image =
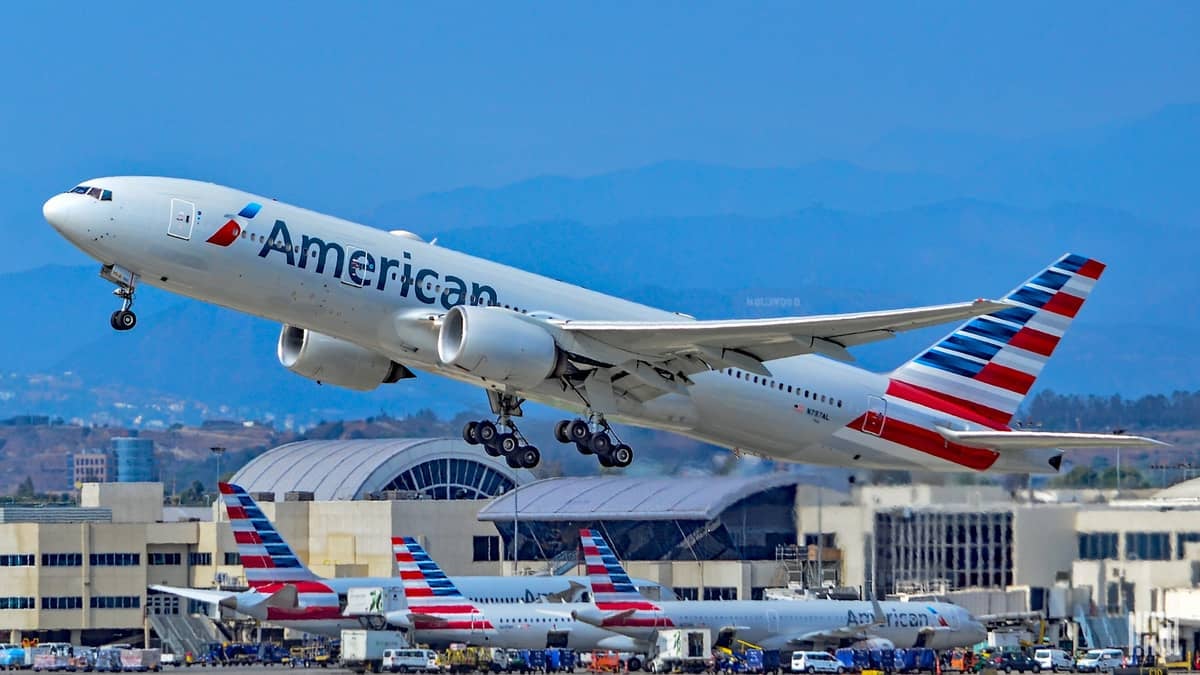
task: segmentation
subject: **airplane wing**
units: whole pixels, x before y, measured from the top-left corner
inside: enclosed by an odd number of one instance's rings
[[[580,591],[586,590],[585,586],[575,581],[569,581],[568,588],[558,592],[547,594],[544,598],[546,602],[553,602],[557,603],[574,602]]]
[[[238,593],[234,592],[214,590],[198,589],[160,585],[150,585],[149,589],[170,594],[189,599],[231,607],[235,606]]]
[[[771,375],[762,362],[795,355],[816,353],[842,360],[854,360],[846,348],[893,337],[896,333],[992,313],[1009,307],[1008,303],[981,299],[971,302],[908,309],[790,318],[700,321],[620,322],[560,320],[550,322],[566,336],[580,340],[582,347],[591,342],[634,357],[629,361],[645,361],[656,364],[677,360],[684,374],[712,368],[735,367],[766,376]]]
[[[1005,431],[958,431],[938,426],[937,431],[947,441],[971,447],[983,448],[998,451],[1047,448],[1093,448],[1169,446],[1169,444],[1146,437],[1120,434],[1027,431],[1023,430]]]

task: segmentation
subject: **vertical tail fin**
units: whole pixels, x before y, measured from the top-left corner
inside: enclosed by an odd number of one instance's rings
[[[232,531],[249,586],[257,587],[280,583],[319,580],[318,576],[305,566],[251,497],[242,487],[228,483],[219,483],[219,489],[229,517]]]
[[[492,628],[490,622],[477,618],[472,622],[471,614],[481,614],[473,603],[460,592],[439,566],[413,537],[392,537],[392,544],[395,562],[409,609],[414,618],[414,625],[418,628]]]
[[[655,610],[660,609],[644,597],[637,589],[619,561],[599,532],[589,529],[581,529],[580,534],[587,572],[592,592],[594,604],[601,610],[621,610],[640,609]]]
[[[1008,424],[1104,270],[1105,264],[1074,254],[1066,254],[1006,296],[1013,307],[968,321],[946,337],[892,373],[892,382],[915,389],[910,394],[917,397],[933,396],[973,414],[979,423],[996,426]]]

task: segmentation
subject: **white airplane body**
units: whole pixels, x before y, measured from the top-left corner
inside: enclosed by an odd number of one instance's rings
[[[944,602],[851,601],[843,600],[691,601],[652,601],[639,593],[600,533],[586,529],[579,532],[592,590],[592,602],[587,609],[574,611],[576,619],[652,644],[658,631],[675,628],[708,628],[716,641],[722,634],[771,649],[813,649],[873,640],[885,640],[900,648],[921,647],[944,649],[974,645],[986,639],[988,630],[962,607]]]
[[[536,466],[541,453],[525,442],[513,419],[526,399],[586,415],[559,423],[555,436],[608,466],[628,466],[633,450],[612,437],[609,420],[674,432],[723,447],[783,460],[824,465],[950,471],[1056,472],[1064,448],[1155,444],[1138,436],[1014,431],[1009,426],[1013,414],[1104,266],[1080,256],[1066,255],[1004,299],[902,310],[780,319],[705,321],[616,298],[427,243],[406,232],[385,232],[226,187],[181,178],[117,177],[95,179],[45,202],[44,216],[64,237],[96,259],[125,302],[112,318],[113,328],[128,329],[137,321],[130,310],[135,284],[143,283],[282,323],[278,355],[284,366],[311,379],[363,391],[412,376],[414,368],[486,388],[495,419],[469,423],[463,436],[515,466]],[[851,366],[848,347],[892,336],[895,332],[968,318],[960,329],[893,373],[877,374]]]

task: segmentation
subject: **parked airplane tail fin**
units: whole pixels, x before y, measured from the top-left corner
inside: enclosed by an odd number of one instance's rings
[[[439,566],[413,537],[392,537],[392,545],[397,572],[401,580],[413,625],[419,628],[490,628],[491,624],[483,618],[478,608],[460,592]]]
[[[221,482],[218,486],[230,520],[231,527],[248,585],[253,588],[291,582],[320,580],[319,576],[306,567],[252,498],[241,486]]]
[[[589,529],[581,529],[580,534],[585,562],[593,597],[594,604],[601,610],[636,610],[640,609],[657,610],[658,608],[640,593],[609,546],[599,532]]]
[[[894,385],[911,388],[906,399],[931,397],[985,426],[1000,427],[1007,426],[1106,267],[1103,263],[1068,253],[1004,297],[1012,307],[972,319],[891,374]]]

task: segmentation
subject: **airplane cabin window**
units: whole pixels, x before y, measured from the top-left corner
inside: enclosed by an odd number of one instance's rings
[[[100,188],[93,187],[89,188],[86,194],[91,197],[99,199],[101,192]]]
[[[103,201],[112,201],[112,191],[106,189],[102,190],[100,200]]]
[[[81,185],[74,188],[69,192],[79,194],[86,194],[89,188]]]

